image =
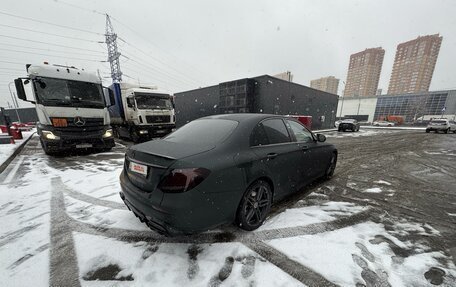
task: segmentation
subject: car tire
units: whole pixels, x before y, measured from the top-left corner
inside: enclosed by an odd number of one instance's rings
[[[255,230],[261,226],[265,220],[270,210],[272,203],[272,192],[271,187],[266,181],[262,180],[258,180],[249,186],[246,191],[238,207],[236,218],[236,223],[241,229],[249,231]]]
[[[444,131],[445,134],[449,134],[448,133],[450,129],[448,129]]]
[[[430,130],[428,129],[426,129],[426,133],[430,133]]]
[[[334,173],[337,163],[337,153],[333,153],[330,160],[324,176],[324,179],[328,180],[331,179]]]

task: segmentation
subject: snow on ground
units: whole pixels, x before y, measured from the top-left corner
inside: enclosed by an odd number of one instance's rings
[[[81,233],[74,233],[75,244],[78,257],[78,263],[82,286],[199,286],[218,286],[223,280],[223,286],[303,286],[302,284],[275,266],[267,262],[250,249],[239,243],[202,244],[198,245],[184,244],[161,244],[157,245],[145,242],[127,243],[104,237],[88,235]],[[109,277],[102,281],[94,281],[98,277],[96,270],[103,270],[107,273],[111,273],[111,281]],[[109,268],[112,272],[106,272]],[[121,278],[125,281],[117,281]]]
[[[445,286],[451,286],[456,276],[455,267],[449,258],[440,252],[425,252],[420,248],[415,249],[415,245],[409,242],[404,243],[388,233],[382,224],[367,222],[334,231],[322,233],[315,235],[307,235],[290,238],[270,240],[268,244],[284,253],[294,260],[321,274],[329,280],[342,286],[354,286],[358,283],[370,286],[389,286],[384,284],[388,281],[391,286],[428,286],[429,284],[424,275],[431,267],[438,267],[453,276],[453,281]],[[446,259],[449,265],[445,266],[438,260]],[[410,256],[400,256],[409,252]]]
[[[120,188],[119,177],[123,167],[124,158],[123,153],[117,153],[111,153],[93,154],[80,159],[76,158],[72,164],[72,168],[58,169],[51,169],[62,178],[62,182],[70,189],[86,195],[106,200],[113,201],[124,204],[119,195]],[[106,159],[99,159],[101,157],[111,156],[116,156],[108,160]],[[57,159],[63,161],[64,159]]]
[[[381,193],[382,191],[382,189],[378,187],[373,187],[375,188],[369,188],[364,190],[363,192],[372,193]]]
[[[268,218],[264,225],[259,228],[258,231],[280,228],[309,225],[310,224],[325,222],[333,220],[341,216],[349,216],[362,211],[367,208],[346,202],[328,202],[320,205],[316,205],[298,208],[291,208],[271,218]]]
[[[69,196],[65,196],[65,201],[68,215],[74,219],[86,223],[99,227],[105,227],[144,231],[148,231],[150,230],[145,224],[140,222],[133,214],[133,213],[126,208],[123,210],[113,209],[92,204],[75,199]]]
[[[45,164],[33,156],[29,158],[20,155],[17,162],[17,170],[20,176],[10,177],[5,172],[1,174],[0,185],[0,216],[2,223],[0,230],[0,281],[2,286],[48,286],[49,258],[50,209],[49,204],[52,175],[44,173]]]
[[[383,180],[378,180],[376,181],[373,182],[379,184],[390,186],[391,186],[391,183]]]
[[[23,138],[22,140],[15,140],[15,144],[0,144],[0,165],[6,161],[21,144],[35,133],[35,129],[34,129],[30,131],[26,131],[22,132]],[[6,134],[0,134],[3,135],[8,135]]]
[[[358,137],[371,136],[386,133],[391,133],[394,131],[386,130],[380,130],[382,129],[374,130],[366,130],[362,128],[357,132],[350,132],[352,131],[340,132],[337,131],[325,133],[326,138],[349,138]]]

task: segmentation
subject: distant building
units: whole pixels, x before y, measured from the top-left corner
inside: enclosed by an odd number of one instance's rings
[[[339,79],[338,79],[333,76],[327,76],[329,77],[324,77],[319,79],[311,80],[310,83],[310,87],[313,88],[323,91],[328,92],[333,94],[337,94],[338,92]]]
[[[293,75],[290,71],[286,71],[286,72],[281,73],[273,76],[273,77],[284,80],[289,82],[293,82]]]
[[[399,94],[425,92],[429,90],[430,85],[441,44],[443,38],[438,34],[421,37],[398,45],[396,52],[395,59],[391,76],[388,89],[388,94]]]
[[[396,95],[385,95],[360,98],[344,97],[340,98],[337,112],[337,116],[343,118],[356,118],[362,121],[371,122],[390,115],[403,116],[406,122],[413,122],[421,118],[428,120],[432,117],[442,117],[450,119],[456,119],[456,90],[444,90],[440,91],[436,91]]]
[[[336,115],[337,105],[338,99],[337,95],[317,90],[295,83],[279,79],[268,75],[258,76],[259,77],[240,79],[219,84],[199,89],[175,93],[176,117],[176,123],[178,127],[198,118],[211,115],[230,113],[262,113],[284,115],[307,115],[312,116],[312,129],[333,128]]]
[[[374,96],[377,90],[382,66],[385,52],[385,50],[380,47],[376,48],[371,48],[351,55],[350,60],[345,88],[344,92],[344,96],[359,96],[363,97],[368,96]]]

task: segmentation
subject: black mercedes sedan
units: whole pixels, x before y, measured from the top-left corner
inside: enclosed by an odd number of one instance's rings
[[[326,137],[321,134],[314,134],[299,122],[289,117],[261,114],[226,114],[201,118],[187,124],[164,138],[132,146],[126,153],[124,168],[120,176],[121,190],[120,195],[126,205],[138,218],[152,229],[166,235],[190,234],[205,231],[225,223],[235,222],[243,230],[254,230],[263,224],[273,203],[292,193],[296,192],[318,178],[330,178],[334,172],[337,160],[337,150],[333,145],[325,143]]]

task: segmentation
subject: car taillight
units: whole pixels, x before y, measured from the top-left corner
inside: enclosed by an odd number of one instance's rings
[[[189,191],[201,183],[205,179],[209,176],[210,172],[208,169],[202,168],[188,168],[186,169],[175,169],[170,172],[160,183],[158,187],[160,189],[164,192],[176,193]]]

